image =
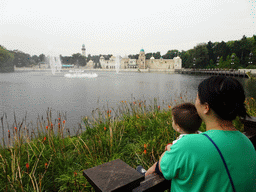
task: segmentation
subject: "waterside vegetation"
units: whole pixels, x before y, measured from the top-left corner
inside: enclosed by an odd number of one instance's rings
[[[52,119],[51,109],[47,111],[47,116],[46,120],[39,120],[37,126],[33,129],[28,130],[25,122],[17,123],[12,126],[5,123],[5,115],[1,119],[2,131],[8,129],[8,136],[0,147],[0,191],[93,191],[92,187],[84,177],[81,171],[119,158],[134,168],[138,165],[148,168],[159,159],[167,143],[171,143],[179,134],[172,129],[172,120],[171,107],[188,100],[180,95],[179,99],[168,102],[160,102],[156,99],[149,104],[142,100],[126,101],[121,101],[116,109],[105,107],[92,111],[92,118],[84,117],[83,119],[85,131],[74,136],[69,135],[69,129],[65,127],[66,119],[59,113],[57,119]],[[256,103],[254,98],[247,98],[245,104],[250,115],[256,116]],[[243,131],[243,126],[237,118],[234,123],[238,130]],[[200,131],[205,131],[205,125],[201,124]]]

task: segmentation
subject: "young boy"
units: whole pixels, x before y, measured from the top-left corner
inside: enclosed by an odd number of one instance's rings
[[[171,143],[168,144],[165,148],[165,150],[170,151],[171,146],[177,143],[177,141],[181,139],[184,136],[188,134],[191,134],[202,133],[199,131],[198,130],[201,125],[202,121],[198,114],[196,109],[194,105],[191,103],[183,103],[172,108],[172,126],[174,130],[180,133],[180,136],[175,140]],[[142,166],[138,166],[136,170],[142,174],[145,175],[146,171]]]
[[[171,146],[184,136],[188,134],[191,134],[202,133],[199,131],[198,130],[201,125],[202,121],[198,114],[196,109],[194,105],[191,103],[184,103],[179,105],[178,105],[173,108],[172,109],[172,126],[174,130],[180,133],[180,136],[175,140],[171,143],[168,144],[165,148],[165,150],[170,151]]]

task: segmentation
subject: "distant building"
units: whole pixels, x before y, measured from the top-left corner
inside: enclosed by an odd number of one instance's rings
[[[146,59],[145,53],[144,49],[141,49],[139,55],[138,59],[130,59],[126,56],[120,60],[120,69],[136,68],[143,69],[157,69],[161,70],[170,69],[181,69],[182,67],[182,60],[179,56],[175,57],[172,59],[164,59],[161,57],[160,59],[156,59],[152,56],[150,59]],[[113,55],[109,60],[105,60],[105,59],[102,55],[100,58],[100,63],[103,69],[115,69],[116,61],[116,59]]]
[[[95,65],[93,61],[91,60],[88,62],[87,63],[85,67],[87,69],[93,69]]]
[[[81,48],[82,52],[82,56],[86,56],[86,51],[84,43],[82,46],[82,50]]]

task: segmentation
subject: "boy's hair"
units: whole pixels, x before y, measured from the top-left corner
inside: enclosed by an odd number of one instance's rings
[[[199,128],[202,122],[202,120],[198,114],[196,108],[194,107],[196,106],[191,103],[183,103],[172,108],[172,113],[174,121],[174,123],[180,126],[185,132],[190,133],[195,133]]]

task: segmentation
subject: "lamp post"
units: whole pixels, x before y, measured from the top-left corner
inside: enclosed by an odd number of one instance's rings
[[[216,65],[219,66],[219,55],[217,58]]]
[[[234,65],[234,60],[235,56],[233,54],[231,57],[231,68],[232,70],[232,65]]]
[[[193,65],[195,71],[195,66],[196,58],[193,59]]]
[[[252,58],[253,54],[252,52],[249,54],[249,58],[248,65],[252,65]]]

